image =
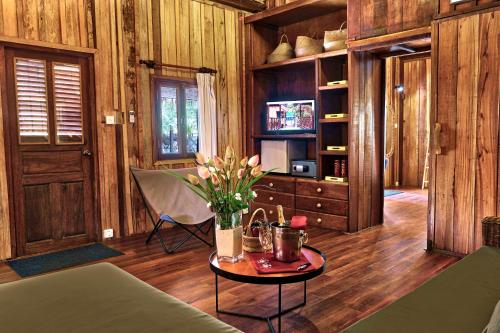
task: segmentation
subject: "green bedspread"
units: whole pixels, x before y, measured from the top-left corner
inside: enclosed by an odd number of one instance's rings
[[[113,265],[104,263],[59,272],[0,285],[0,333],[21,333],[32,332],[63,333],[84,332],[101,333],[124,332],[137,333],[141,332],[156,333],[177,332],[181,333],[204,332],[232,333],[240,331],[152,287]]]
[[[500,249],[488,247],[483,247],[447,269],[411,293],[378,312],[346,329],[342,333],[414,333],[445,333],[449,332],[458,333],[480,333],[487,324],[496,304],[500,299]]]

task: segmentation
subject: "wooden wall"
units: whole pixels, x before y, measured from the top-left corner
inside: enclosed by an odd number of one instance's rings
[[[479,10],[500,5],[500,0],[473,0],[466,2],[458,4],[452,5],[449,0],[436,0],[436,13],[438,18],[449,16],[457,15],[465,13]]]
[[[429,26],[433,18],[434,12],[434,0],[348,0],[348,39],[359,39],[395,33],[422,27]]]
[[[440,123],[442,128],[441,136],[434,132],[432,136],[437,138],[441,153],[434,156],[434,182],[432,186],[429,225],[429,238],[434,248],[466,255],[481,246],[482,242],[480,221],[484,216],[499,215],[499,196],[498,169],[499,145],[498,130],[499,126],[500,48],[500,11],[496,11],[462,17],[443,21],[433,27],[433,78],[435,114],[431,118],[433,123]]]
[[[356,232],[382,223],[383,197],[383,137],[382,128],[383,120],[382,97],[382,60],[375,55],[365,52],[349,52],[349,94],[350,116],[349,141],[349,173],[350,177],[349,190],[349,232]]]
[[[218,123],[218,134],[219,148],[229,144],[233,145],[238,153],[242,153],[242,138],[240,74],[241,62],[239,54],[241,31],[238,20],[242,12],[203,0],[164,0],[160,1],[130,0],[95,1],[91,0],[18,0],[0,0],[0,39],[13,38],[20,42],[37,43],[56,48],[71,48],[84,47],[98,49],[95,61],[96,85],[96,106],[98,125],[98,154],[99,161],[100,229],[113,228],[117,237],[147,231],[143,206],[136,194],[132,200],[133,189],[128,170],[129,166],[153,167],[152,150],[149,75],[155,73],[137,64],[139,59],[152,59],[173,64],[213,67],[217,69]],[[8,198],[5,180],[6,176],[2,128],[0,129],[0,259],[11,257],[11,242],[9,224]],[[130,110],[135,111],[137,123],[110,126],[99,123],[104,115],[125,114]],[[174,167],[190,165],[188,160],[165,163]],[[190,74],[173,71],[159,71],[155,74],[163,74],[185,76]]]

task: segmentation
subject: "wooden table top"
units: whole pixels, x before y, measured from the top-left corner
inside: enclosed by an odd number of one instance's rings
[[[305,272],[261,274],[257,272],[251,263],[245,251],[244,252],[244,259],[236,263],[224,262],[219,262],[217,258],[216,251],[209,256],[210,267],[213,272],[219,275],[232,280],[246,283],[265,284],[281,284],[292,283],[309,280],[319,275],[324,271],[326,262],[326,256],[318,250],[308,246],[303,246],[302,253],[316,269]]]

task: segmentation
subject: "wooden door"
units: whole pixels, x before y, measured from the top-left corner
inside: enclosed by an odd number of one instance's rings
[[[93,142],[90,116],[94,98],[91,87],[90,59],[86,56],[69,55],[10,48],[5,48],[6,73],[8,110],[6,122],[10,138],[10,157],[12,177],[10,185],[14,203],[16,246],[18,256],[50,251],[64,247],[87,243],[96,239],[94,212],[92,153]]]
[[[431,138],[434,143],[434,173],[430,200],[431,204],[429,223],[429,241],[433,248],[461,254],[467,254],[482,246],[481,219],[485,217],[500,214],[499,205],[499,179],[498,175],[499,147],[500,65],[500,11],[496,11],[462,17],[441,22],[433,27],[433,69],[435,114],[432,118],[434,131]]]

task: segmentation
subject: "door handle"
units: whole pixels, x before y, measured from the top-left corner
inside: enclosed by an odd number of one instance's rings
[[[435,125],[434,132],[434,151],[436,155],[438,155],[442,154],[441,143],[441,133],[442,127],[440,123],[436,123]]]
[[[85,156],[89,157],[92,156],[92,152],[87,149],[86,149],[82,151],[82,155]]]

